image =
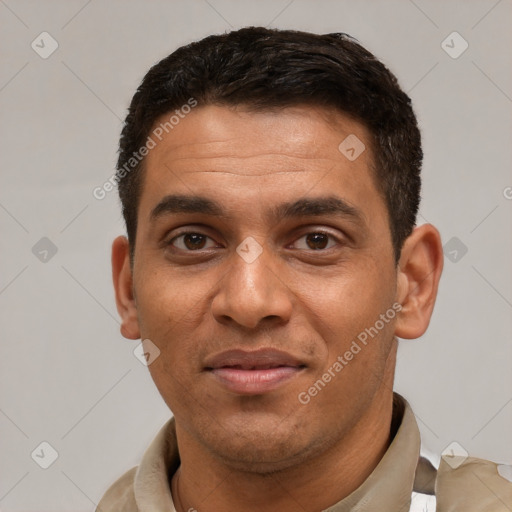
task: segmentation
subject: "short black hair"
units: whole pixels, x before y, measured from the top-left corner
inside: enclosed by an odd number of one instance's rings
[[[422,151],[420,134],[409,96],[400,88],[395,76],[378,59],[344,32],[321,35],[300,31],[247,27],[229,33],[214,35],[181,47],[155,65],[148,71],[133,98],[121,134],[116,178],[133,261],[137,224],[137,212],[143,184],[144,168],[143,148],[147,143],[156,121],[164,115],[189,105],[193,99],[195,105],[246,106],[252,109],[261,110],[306,104],[320,106],[346,114],[360,122],[370,131],[373,156],[373,174],[377,188],[384,198],[387,206],[394,254],[398,262],[403,243],[413,230],[420,200]]]

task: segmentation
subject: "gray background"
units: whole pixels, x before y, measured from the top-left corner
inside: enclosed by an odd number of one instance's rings
[[[253,2],[228,0],[154,1],[26,1],[0,0],[1,46],[0,96],[2,169],[0,194],[1,258],[0,291],[2,354],[0,361],[0,508],[4,511],[91,511],[110,482],[138,462],[146,446],[170,414],[144,367],[132,354],[139,342],[124,340],[120,334],[110,275],[110,240],[124,231],[115,190],[100,202],[91,193],[113,173],[119,133],[129,100],[148,68],[178,46],[204,36],[251,24],[325,32],[345,31],[354,36],[390,66],[413,99],[425,139],[424,187],[420,221],[437,225],[448,245],[445,270],[431,327],[422,340],[401,342],[395,387],[414,405],[426,449],[439,454],[454,439],[473,455],[512,464],[511,313],[512,304],[511,251],[512,200],[511,151],[511,34],[512,4],[510,0],[452,1],[330,1],[282,0]],[[45,471],[30,455],[45,440],[58,452],[58,459]],[[446,53],[441,42],[455,30],[470,44],[456,60]],[[50,49],[50,40],[37,37],[46,30],[60,45],[46,60],[31,48],[32,41]],[[46,236],[58,250],[44,254],[48,241],[38,242]],[[445,42],[459,51],[460,41],[451,39]],[[50,455],[39,447],[39,461]]]

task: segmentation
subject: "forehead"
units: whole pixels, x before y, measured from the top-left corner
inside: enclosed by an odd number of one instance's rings
[[[174,194],[206,197],[224,204],[227,210],[246,210],[247,219],[255,220],[258,207],[268,220],[268,213],[276,203],[290,203],[302,197],[337,195],[348,205],[359,206],[363,217],[372,217],[370,210],[381,209],[377,214],[386,216],[386,211],[375,185],[371,169],[373,160],[367,129],[360,123],[344,115],[318,107],[301,106],[255,112],[248,109],[209,105],[195,108],[173,125],[166,124],[170,115],[164,115],[155,123],[152,136],[156,144],[146,157],[144,179],[139,207],[139,220],[151,222],[153,209],[165,196]]]
[[[296,158],[340,158],[340,144],[348,137],[355,136],[360,140],[369,141],[369,133],[361,123],[343,114],[326,108],[306,105],[259,111],[249,110],[243,107],[232,107],[212,105],[196,108],[181,118],[174,126],[168,123],[170,116],[166,114],[160,117],[154,124],[152,133],[160,134],[156,141],[156,147],[147,157],[147,166],[158,165],[163,160],[178,160],[182,158],[192,156],[196,158],[206,157],[211,158],[226,156],[228,151],[230,157],[249,157],[264,153],[286,155]],[[363,157],[363,161],[368,159],[370,150]]]

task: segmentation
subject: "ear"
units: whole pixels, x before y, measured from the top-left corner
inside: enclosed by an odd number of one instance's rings
[[[424,334],[429,324],[436,298],[444,261],[441,239],[438,230],[429,223],[416,228],[404,243],[398,267],[397,300],[402,306],[395,325],[395,335],[401,338],[410,339],[417,338]]]
[[[117,309],[122,321],[120,330],[122,335],[126,338],[131,339],[140,339],[140,333],[136,305],[133,290],[133,281],[130,263],[129,244],[127,238],[123,236],[119,236],[114,241],[112,247],[112,271],[115,293]]]

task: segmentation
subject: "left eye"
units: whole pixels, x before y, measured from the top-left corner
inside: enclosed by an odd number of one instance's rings
[[[184,233],[175,237],[171,240],[170,240],[169,244],[179,249],[187,251],[187,250],[191,251],[205,249],[215,247],[215,243],[209,247],[206,245],[206,241],[209,240],[213,242],[212,238],[200,233],[191,232],[187,233]]]
[[[306,247],[297,247],[300,249],[322,250],[331,248],[333,246],[337,244],[333,236],[329,234],[321,232],[311,232],[299,238],[298,240],[305,240]],[[329,238],[333,241],[332,245],[328,245],[329,243]]]

